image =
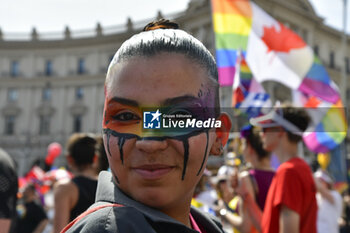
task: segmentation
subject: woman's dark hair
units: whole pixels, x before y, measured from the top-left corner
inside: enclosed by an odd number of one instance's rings
[[[121,63],[121,62],[134,57],[151,57],[165,52],[182,54],[206,70],[208,74],[208,83],[215,91],[215,107],[220,108],[219,96],[218,74],[215,59],[204,45],[198,40],[186,32],[179,29],[177,24],[168,20],[162,19],[157,21],[152,22],[145,26],[144,31],[140,32],[124,42],[114,56],[109,66],[106,79],[106,87],[108,90],[110,80],[114,75],[116,64]]]
[[[259,135],[259,131],[254,128],[253,126],[249,125],[244,127],[243,127],[241,131],[241,137],[246,139],[247,142],[257,154],[259,160],[260,160],[269,156],[270,155],[267,151],[263,149],[263,144]]]
[[[98,172],[105,170],[108,170],[109,166],[108,160],[104,145],[103,137],[101,136],[97,136],[96,139],[97,142],[96,147],[98,158]]]
[[[169,20],[164,19],[160,19],[155,21],[154,21],[147,24],[143,29],[143,31],[148,31],[158,29],[179,29],[179,25],[177,23],[169,21]]]
[[[92,136],[88,134],[84,133],[76,133],[70,136],[67,144],[67,148],[68,154],[72,157],[74,161],[76,166],[79,167],[91,164],[93,163],[93,160],[96,153],[96,146],[97,142],[95,138]]]

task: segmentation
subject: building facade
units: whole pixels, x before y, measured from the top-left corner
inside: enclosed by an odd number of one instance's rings
[[[74,132],[84,132],[101,133],[102,112],[104,101],[104,80],[109,62],[123,41],[140,30],[150,20],[134,23],[128,18],[127,24],[111,28],[103,28],[98,24],[95,29],[89,31],[71,32],[68,27],[64,32],[53,35],[40,34],[34,28],[30,35],[24,35],[20,38],[0,33],[0,146],[10,153],[17,162],[20,176],[24,174],[37,159],[46,157],[48,143],[57,142],[64,146],[67,139]],[[319,56],[334,81],[339,85],[341,84],[341,69],[345,69],[349,78],[350,74],[350,52],[341,51],[342,33],[323,24],[323,19],[317,16],[310,3],[306,0],[256,0],[255,2],[272,16],[298,33],[314,50]],[[189,32],[204,43],[214,55],[215,53],[215,41],[212,25],[210,1],[206,0],[192,0],[185,11],[166,17],[174,20],[179,23],[181,28]],[[276,99],[290,99],[290,92],[287,88],[275,83],[266,83],[267,90],[274,93]],[[231,93],[231,87],[221,89],[221,95],[223,106],[228,105]],[[64,165],[64,157],[62,156],[56,161],[56,165]],[[162,17],[160,12],[156,17]],[[348,49],[350,45],[347,41]]]

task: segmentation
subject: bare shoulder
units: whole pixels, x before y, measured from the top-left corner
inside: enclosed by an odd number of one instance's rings
[[[58,181],[54,186],[54,190],[55,196],[66,195],[73,195],[78,193],[78,189],[76,185],[69,179],[65,179]]]

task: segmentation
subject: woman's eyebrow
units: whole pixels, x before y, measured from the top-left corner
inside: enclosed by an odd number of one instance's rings
[[[120,97],[114,96],[116,97],[110,98],[112,99],[108,102],[117,102],[121,104],[135,107],[139,107],[139,103],[137,101],[133,100]]]
[[[185,102],[199,102],[200,100],[200,99],[192,95],[183,95],[185,96],[180,96],[172,98],[169,98],[163,101],[162,104],[163,105],[167,106],[170,105],[174,105]]]

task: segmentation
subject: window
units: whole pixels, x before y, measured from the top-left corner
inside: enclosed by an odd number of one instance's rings
[[[13,115],[7,115],[9,116],[5,116],[5,135],[12,135],[14,134],[15,124],[15,116]]]
[[[45,75],[47,76],[51,76],[52,74],[52,62],[51,60],[47,60],[45,66]]]
[[[74,116],[73,117],[73,132],[81,132],[82,128],[82,116],[80,115],[76,115]]]
[[[47,87],[43,89],[42,94],[42,99],[43,101],[47,101],[51,100],[52,93],[51,88]]]
[[[331,68],[335,68],[334,57],[334,53],[332,50],[329,55],[330,60],[329,63],[329,67]]]
[[[319,56],[319,49],[318,45],[315,45],[313,48],[314,52],[316,56]]]
[[[11,88],[10,89],[9,87],[7,96],[8,102],[13,102],[17,101],[18,97],[17,89]]]
[[[77,87],[75,90],[75,96],[77,100],[83,99],[84,93],[83,88],[81,87]]]
[[[39,121],[39,134],[41,135],[45,135],[49,134],[50,128],[50,116],[45,115],[41,115],[39,119],[40,123]]]
[[[78,61],[78,74],[84,74],[85,72],[85,60],[82,58],[81,57]]]
[[[350,98],[350,89],[347,89],[346,92],[346,99],[349,100]]]
[[[345,57],[344,61],[345,59],[345,70],[347,74],[350,74],[350,58],[349,57]]]
[[[308,31],[305,29],[303,29],[301,33],[301,36],[305,42],[308,42]]]
[[[12,77],[16,77],[19,76],[19,65],[18,61],[12,61],[10,69],[10,74]]]

